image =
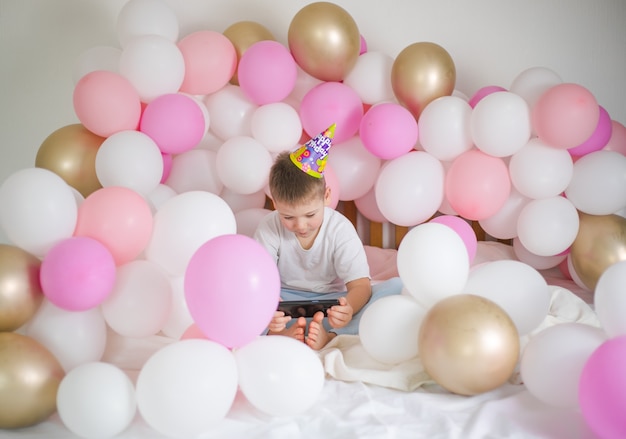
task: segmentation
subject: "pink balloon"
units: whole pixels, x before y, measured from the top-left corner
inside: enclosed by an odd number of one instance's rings
[[[575,147],[586,141],[594,132],[598,124],[600,114],[599,105],[591,92],[580,85],[569,83],[562,83],[550,88],[540,96],[531,113],[532,124],[538,137],[546,143],[556,148],[567,149]]]
[[[282,101],[293,91],[297,77],[297,65],[288,48],[273,40],[265,40],[253,44],[242,54],[237,71],[239,85],[247,97],[255,104],[262,105]]]
[[[365,148],[374,155],[382,159],[390,160],[400,156],[412,150],[418,139],[418,125],[413,115],[404,107],[395,103],[381,103],[371,107],[361,119],[359,134]]]
[[[195,323],[193,323],[188,327],[182,335],[181,334],[180,340],[193,339],[208,339],[205,335]]]
[[[343,83],[335,82],[324,82],[312,88],[302,99],[299,112],[303,128],[309,136],[314,137],[336,122],[336,129],[333,143],[340,143],[354,136],[358,131],[363,114],[363,105],[358,94],[351,88]]]
[[[443,215],[435,217],[428,222],[443,224],[453,229],[460,237],[464,243],[468,253],[470,263],[474,260],[477,250],[477,238],[475,233],[470,224],[465,220],[457,216],[451,215]]]
[[[360,35],[360,50],[359,55],[361,55],[368,52],[368,48],[366,40],[363,35]]]
[[[73,94],[73,104],[76,115],[82,124],[91,132],[102,137],[107,137],[117,132],[125,130],[134,130],[138,127],[141,115],[141,101],[138,93],[130,82],[122,76],[111,71],[97,70],[84,75],[75,86]]]
[[[605,150],[609,150],[621,153],[622,155],[626,155],[626,127],[613,119],[612,124],[612,132],[610,140],[604,148]]]
[[[495,214],[505,203],[510,193],[511,185],[507,166],[502,159],[488,155],[476,149],[460,154],[452,163],[445,176],[445,193],[450,206],[461,216],[470,220],[482,220]]]
[[[626,336],[620,336],[608,340],[598,347],[590,356],[584,366],[579,383],[579,403],[584,418],[588,426],[601,438],[621,438],[626,437],[626,418],[624,414],[626,410],[626,369]]]
[[[204,243],[192,256],[185,271],[184,286],[185,298],[192,318],[208,339],[219,343],[229,348],[236,348],[245,345],[261,334],[270,322],[278,304],[280,292],[280,278],[276,264],[264,247],[252,238],[238,234],[226,234],[211,239]]]
[[[218,32],[207,30],[192,33],[181,39],[177,45],[184,58],[185,70],[184,79],[180,88],[181,92],[197,95],[203,95],[210,94],[220,89],[229,82],[236,70],[237,64],[237,56],[235,47],[227,37]]]
[[[479,101],[485,97],[493,93],[501,91],[506,91],[508,90],[500,86],[486,86],[481,88],[472,96],[468,102],[471,108],[474,108]]]
[[[612,121],[607,111],[601,106],[599,106],[599,119],[596,128],[591,136],[584,142],[573,148],[569,148],[568,151],[572,156],[582,156],[601,149],[605,147],[611,138],[612,132]]]
[[[162,95],[149,102],[143,113],[140,124],[140,131],[152,138],[163,153],[177,154],[187,151],[195,147],[202,139],[206,131],[205,118],[200,106],[192,97],[182,94],[173,93]]]
[[[153,222],[152,212],[148,203],[141,195],[128,188],[111,186],[99,189],[88,196],[79,206],[77,224],[74,232],[74,236],[90,237],[103,243],[113,255],[116,265],[121,265],[136,259],[149,243],[152,234]]]
[[[160,181],[163,185],[168,178],[171,172],[172,167],[173,163],[173,158],[172,154],[162,152],[163,164],[163,172],[162,177]]]
[[[39,274],[43,293],[57,307],[70,311],[84,311],[100,305],[109,295],[114,287],[116,272],[116,267],[113,257],[107,248],[97,240],[87,237],[72,237],[61,241],[49,250],[42,261]]]

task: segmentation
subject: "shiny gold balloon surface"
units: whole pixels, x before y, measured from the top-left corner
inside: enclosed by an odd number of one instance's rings
[[[580,280],[593,292],[601,275],[610,265],[620,261],[626,260],[626,219],[618,215],[591,215],[579,212],[579,228],[578,233],[570,249],[570,256],[573,267]]]
[[[0,428],[7,429],[21,428],[37,424],[45,420],[56,411],[56,399],[58,387],[65,374],[63,369],[56,358],[42,345],[30,337],[10,332],[1,332],[0,337]]]
[[[304,7],[293,17],[288,30],[288,44],[291,52],[298,65],[308,74],[323,81],[341,81],[354,66],[359,56],[361,41],[358,26],[349,13],[338,5],[327,2],[315,2]]]
[[[31,318],[39,307],[43,298],[39,277],[39,273],[41,262],[37,257],[15,246],[0,244],[0,332],[7,331],[13,331],[19,328]]]
[[[105,139],[92,133],[81,124],[72,124],[61,128],[55,131],[46,138],[41,145],[36,156],[35,167],[44,168],[54,172],[62,178],[71,186],[77,190],[85,197],[102,187],[96,175],[95,161],[98,149]]]
[[[496,388],[505,383],[511,376],[519,358],[520,342],[518,333],[514,323],[505,311],[495,303],[485,298],[470,294],[462,294],[448,297],[437,302],[427,313],[420,328],[419,337],[419,356],[426,371],[432,379],[448,391],[463,395],[476,395]]]
[[[410,111],[417,120],[425,107],[431,102],[439,97],[452,95],[456,80],[456,70],[455,65],[450,55],[443,47],[431,42],[418,42],[408,46],[401,51],[393,62],[391,76],[392,89],[398,101]]]
[[[265,26],[253,21],[241,21],[233,24],[226,29],[223,33],[231,42],[235,48],[238,62],[245,51],[256,42],[268,40],[275,40],[273,35]],[[235,85],[239,84],[236,71],[230,82]]]

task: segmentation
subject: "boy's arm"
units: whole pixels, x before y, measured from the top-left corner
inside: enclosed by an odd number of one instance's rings
[[[328,312],[328,320],[332,328],[340,328],[346,326],[352,319],[353,315],[360,311],[371,298],[371,283],[369,278],[361,278],[346,283],[347,291],[346,296],[339,299],[340,305],[333,306]]]

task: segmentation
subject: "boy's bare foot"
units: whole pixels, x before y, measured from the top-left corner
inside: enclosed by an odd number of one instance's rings
[[[299,317],[295,323],[289,327],[279,332],[268,331],[268,335],[280,335],[290,337],[302,342],[306,341],[305,340],[306,319],[303,317]]]
[[[314,316],[313,319],[309,325],[308,336],[306,340],[306,344],[310,347],[315,350],[319,350],[323,348],[327,343],[335,337],[336,333],[327,332],[323,325],[322,321],[325,315],[321,312],[317,312]]]

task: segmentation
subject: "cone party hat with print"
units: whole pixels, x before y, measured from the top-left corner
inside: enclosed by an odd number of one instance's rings
[[[331,124],[326,130],[310,140],[291,153],[290,156],[293,163],[304,172],[314,177],[321,178],[325,169],[328,155],[332,142],[337,124]]]

